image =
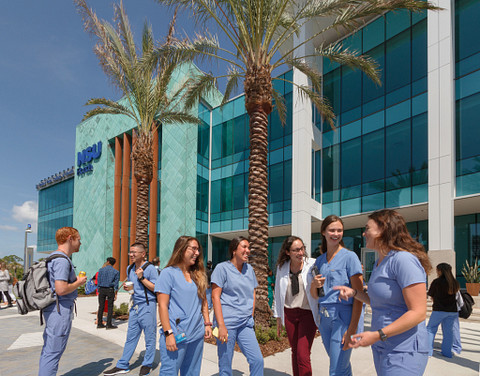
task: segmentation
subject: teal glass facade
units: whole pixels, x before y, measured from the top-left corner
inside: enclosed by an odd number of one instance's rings
[[[57,229],[66,226],[73,226],[73,208],[74,186],[74,180],[73,177],[43,189],[39,190],[38,201],[38,224],[37,247],[37,252],[47,252],[54,251],[57,247],[55,236]]]
[[[462,268],[465,264],[465,260],[468,260],[471,266],[476,258],[480,259],[480,213],[475,214],[465,215],[455,217],[455,243],[456,265],[457,274],[456,277],[462,285],[465,283],[465,279],[461,273]]]
[[[456,100],[456,196],[462,196],[479,193],[480,189],[480,149],[477,144],[480,139],[480,128],[478,124],[478,115],[480,111],[480,44],[477,39],[480,32],[480,2],[475,0],[455,0],[455,60]]]
[[[245,109],[245,96],[241,95],[222,106],[213,109],[212,114],[211,201],[210,233],[214,233],[248,229],[248,194],[249,142],[249,119]],[[292,84],[279,80],[274,82],[275,88],[284,96],[288,114],[285,126],[282,126],[278,114],[275,110],[269,115],[269,150],[268,154],[269,196],[268,202],[269,222],[270,226],[287,224],[291,223],[292,149]],[[292,80],[292,70],[279,77]]]
[[[322,150],[314,152],[314,198],[322,203],[323,217],[331,214],[348,215],[371,211],[386,207],[398,207],[428,201],[427,104],[427,22],[425,13],[411,15],[406,12],[397,12],[377,19],[344,40],[343,45],[371,56],[377,61],[381,74],[382,86],[377,86],[361,72],[324,60],[323,70],[324,78],[324,95],[330,100],[337,117],[335,130],[322,123],[319,114],[314,114],[315,124],[323,131]]]

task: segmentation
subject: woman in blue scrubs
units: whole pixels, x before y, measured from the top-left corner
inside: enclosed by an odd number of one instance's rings
[[[371,345],[377,374],[384,376],[416,376],[423,375],[428,359],[428,335],[425,324],[427,300],[426,289],[427,274],[431,269],[431,265],[423,246],[411,238],[403,217],[394,210],[382,209],[369,215],[364,234],[367,248],[377,251],[378,260],[373,269],[368,285],[368,293],[360,289],[339,286],[333,287],[340,291],[340,299],[354,298],[371,305],[372,311],[371,330],[353,336],[352,348]]]
[[[193,237],[182,236],[176,241],[172,255],[165,269],[163,269],[156,282],[154,291],[157,295],[160,319],[163,327],[160,332],[161,375],[186,375],[191,376],[200,375],[200,371],[203,351],[204,338],[211,338],[212,325],[209,321],[207,300],[206,295],[207,282],[200,243]]]
[[[454,325],[456,320],[458,320],[458,314],[456,298],[456,294],[460,287],[458,282],[453,275],[451,265],[444,263],[439,263],[436,269],[438,277],[431,284],[427,294],[432,297],[433,301],[432,313],[427,326],[430,347],[429,355],[432,356],[433,352],[434,339],[439,325],[442,324],[442,329],[443,337],[441,349],[442,355],[449,358],[453,356],[452,350],[454,339]]]
[[[215,316],[215,323],[218,327],[217,350],[219,361],[219,376],[232,376],[232,362],[235,343],[237,342],[242,352],[246,356],[252,376],[263,376],[264,361],[255,334],[253,317],[255,305],[255,289],[258,284],[253,268],[248,263],[248,258],[250,251],[248,238],[236,237],[230,242],[229,251],[230,260],[217,265],[212,274],[211,280],[212,286],[212,299]]]
[[[321,246],[322,255],[317,258],[315,264],[320,274],[316,275],[311,284],[310,291],[311,295],[319,301],[320,323],[319,328],[324,346],[330,358],[329,375],[352,376],[352,370],[350,362],[351,350],[349,346],[352,335],[356,333],[358,324],[362,309],[362,303],[353,299],[339,301],[339,292],[332,289],[334,286],[341,285],[352,287],[356,289],[363,289],[362,267],[359,258],[355,253],[344,248],[343,239],[343,222],[338,216],[330,215],[323,220],[321,228],[322,241]],[[320,292],[323,287],[324,295]]]

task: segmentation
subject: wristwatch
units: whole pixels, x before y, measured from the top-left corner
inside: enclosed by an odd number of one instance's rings
[[[383,331],[382,329],[379,329],[378,332],[380,335],[380,337],[381,341],[385,342],[386,341],[388,337],[387,336]]]
[[[168,337],[168,336],[173,334],[174,333],[172,329],[171,329],[164,331],[165,336]]]
[[[139,277],[139,281],[143,281],[145,278],[143,275],[140,279]]]

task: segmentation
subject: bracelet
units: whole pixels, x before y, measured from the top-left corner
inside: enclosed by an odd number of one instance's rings
[[[357,297],[356,296],[358,292],[358,290],[354,289],[355,293],[354,293],[353,297]]]
[[[139,281],[143,281],[145,278],[143,275],[140,279],[139,277]]]
[[[212,322],[209,322],[205,321],[204,324],[204,326],[213,326]]]

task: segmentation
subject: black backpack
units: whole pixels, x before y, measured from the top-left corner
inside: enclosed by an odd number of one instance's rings
[[[472,297],[468,292],[460,291],[460,293],[462,297],[464,303],[459,312],[459,317],[465,319],[469,318],[473,310],[474,301]]]
[[[127,269],[127,279],[129,275],[135,265],[133,262]],[[152,265],[152,266],[154,265],[147,261],[141,267],[144,271],[146,270],[148,266]],[[147,293],[147,289],[145,285],[143,285],[144,291],[145,293],[146,303],[149,304],[148,294]],[[155,301],[157,301],[156,299],[156,295],[155,297]]]

